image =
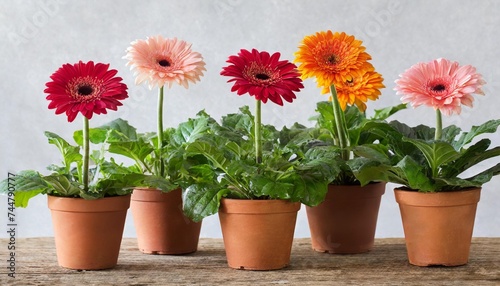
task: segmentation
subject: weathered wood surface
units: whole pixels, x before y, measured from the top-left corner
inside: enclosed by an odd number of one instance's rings
[[[135,239],[127,238],[123,240],[118,265],[115,269],[100,271],[78,271],[65,269],[58,266],[55,253],[53,238],[18,238],[16,242],[16,278],[7,277],[7,239],[0,239],[1,251],[0,285],[164,285],[333,285],[500,285],[500,238],[473,238],[469,264],[465,266],[447,268],[443,267],[432,267],[428,268],[409,265],[403,239],[396,238],[388,239],[377,239],[373,250],[367,254],[349,255],[332,255],[311,251],[309,239],[295,239],[292,251],[291,265],[283,270],[273,271],[254,271],[234,270],[227,267],[222,239],[201,239],[198,252],[184,256],[147,255],[138,251]]]

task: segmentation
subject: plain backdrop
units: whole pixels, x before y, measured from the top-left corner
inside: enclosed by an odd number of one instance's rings
[[[167,38],[176,37],[192,43],[192,49],[203,54],[207,70],[201,81],[188,89],[178,86],[166,90],[165,109],[165,126],[175,126],[204,109],[215,118],[237,111],[240,106],[249,105],[253,107],[254,99],[247,95],[239,96],[230,92],[230,85],[219,74],[228,56],[237,53],[241,48],[280,52],[283,59],[293,60],[293,55],[303,37],[322,30],[343,31],[363,41],[377,71],[383,75],[386,87],[377,101],[368,103],[368,117],[375,109],[398,104],[400,100],[393,90],[398,75],[415,63],[442,57],[477,67],[487,82],[484,97],[476,97],[473,108],[464,108],[461,116],[444,117],[444,125],[455,124],[466,130],[487,120],[500,118],[500,48],[500,1],[430,0],[408,1],[386,0],[272,0],[188,0],[150,1],[146,0],[96,1],[41,0],[37,1],[0,1],[1,61],[0,100],[0,178],[5,178],[8,173],[28,169],[43,171],[47,165],[61,161],[56,147],[48,144],[42,132],[49,130],[71,141],[73,131],[82,128],[81,116],[69,124],[65,115],[57,115],[47,108],[48,103],[42,90],[50,75],[63,64],[92,60],[111,64],[128,85],[130,97],[118,111],[94,117],[90,126],[98,126],[119,117],[126,119],[141,132],[155,131],[157,91],[135,85],[133,74],[125,65],[125,50],[133,40],[160,34]],[[270,103],[263,106],[263,122],[280,127],[298,122],[310,126],[309,117],[314,114],[316,102],[327,99],[311,79],[305,81],[305,88],[294,102],[281,107]],[[500,236],[500,179],[495,178],[484,186],[477,214],[474,236]],[[16,209],[17,237],[53,236],[52,225],[45,195],[31,200],[28,209]],[[403,237],[400,213],[393,194],[394,185],[388,184],[381,206],[376,237]],[[392,118],[411,125],[434,125],[434,112],[430,107],[404,110]],[[201,237],[221,237],[217,215],[204,219]],[[7,200],[0,195],[0,233],[0,237],[7,237]],[[297,220],[296,237],[309,237],[309,231],[303,206]],[[124,236],[135,237],[132,217],[128,214]],[[500,134],[490,135],[494,145],[500,145]],[[493,162],[485,162],[480,168],[489,167]]]

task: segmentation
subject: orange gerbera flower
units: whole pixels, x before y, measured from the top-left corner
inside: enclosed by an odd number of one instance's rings
[[[322,87],[322,94],[328,93],[332,84],[337,84],[348,81],[353,77],[352,72],[363,70],[369,70],[373,67],[367,62],[372,57],[366,52],[361,40],[357,40],[352,36],[345,33],[334,33],[330,31],[320,32],[304,37],[298,50],[295,54],[296,57],[294,62],[299,63],[298,69],[304,79],[315,77],[319,87]]]
[[[339,102],[342,109],[345,109],[347,105],[356,105],[363,113],[366,109],[366,103],[369,100],[376,100],[381,94],[380,89],[384,88],[382,76],[373,69],[372,70],[359,72],[360,71],[352,71],[350,75],[346,76],[346,80],[343,82],[335,85]]]

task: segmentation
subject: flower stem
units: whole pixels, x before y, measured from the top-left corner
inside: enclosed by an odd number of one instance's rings
[[[436,123],[435,136],[435,140],[441,140],[442,136],[442,117],[441,113],[439,109],[436,109]]]
[[[257,164],[262,162],[262,148],[261,127],[261,100],[256,100],[255,121],[255,135],[254,133],[255,141],[256,160]]]
[[[162,177],[164,176],[164,167],[162,155],[163,143],[163,106],[164,88],[162,85],[159,90],[158,102],[157,127],[157,132],[158,132],[157,136],[158,142],[157,153],[159,165],[159,174],[156,174]]]
[[[87,117],[83,116],[84,123],[83,128],[83,148],[84,152],[83,159],[83,167],[82,174],[83,178],[84,192],[87,193],[89,189],[89,157],[90,153],[89,130],[89,121]]]
[[[342,150],[341,152],[343,160],[349,160],[349,153],[347,149],[348,145],[348,137],[345,119],[344,114],[339,102],[337,94],[335,85],[332,84],[330,88],[332,96],[332,104],[334,117],[338,140],[339,146]]]

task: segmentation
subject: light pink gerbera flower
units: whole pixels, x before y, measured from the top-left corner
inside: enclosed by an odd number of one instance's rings
[[[147,82],[151,90],[155,86],[161,87],[168,83],[169,89],[174,82],[187,88],[189,83],[199,81],[205,70],[205,63],[200,53],[191,51],[191,45],[184,41],[176,38],[170,39],[165,39],[159,35],[157,36],[149,37],[145,40],[137,40],[132,42],[124,58],[128,60],[127,66],[131,66],[131,70],[135,70],[136,84]]]
[[[401,100],[405,103],[410,103],[414,107],[425,105],[438,109],[445,115],[460,114],[462,104],[467,106],[472,107],[474,99],[471,94],[478,94],[483,95],[482,86],[485,82],[480,74],[477,73],[475,68],[470,65],[460,66],[458,62],[452,62],[446,59],[440,58],[427,63],[420,63],[416,64],[404,72],[396,82],[396,89],[398,95],[402,95]]]

